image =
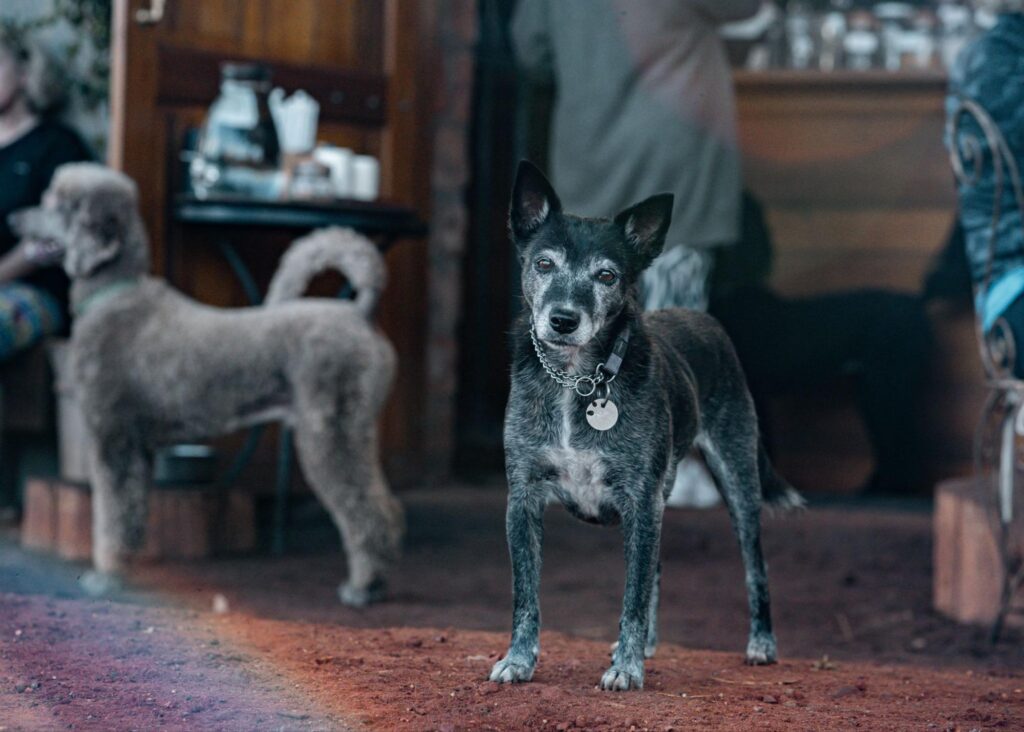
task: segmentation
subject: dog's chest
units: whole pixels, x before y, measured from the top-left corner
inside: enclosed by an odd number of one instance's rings
[[[558,441],[544,450],[544,458],[550,465],[556,477],[552,489],[553,496],[582,518],[597,519],[606,513],[611,503],[611,490],[606,478],[606,457],[597,450],[573,447],[573,433],[578,427],[572,410],[580,408],[579,401],[572,392],[567,390],[558,402]]]

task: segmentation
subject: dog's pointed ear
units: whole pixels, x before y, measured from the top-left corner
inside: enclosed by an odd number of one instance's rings
[[[561,210],[561,204],[553,188],[541,171],[529,161],[523,160],[519,164],[515,180],[509,211],[509,229],[516,244],[520,245],[544,223],[552,214]]]
[[[662,251],[671,221],[674,198],[671,193],[662,193],[650,197],[622,211],[615,217],[614,222],[623,228],[627,243],[636,257],[641,270],[646,269]]]

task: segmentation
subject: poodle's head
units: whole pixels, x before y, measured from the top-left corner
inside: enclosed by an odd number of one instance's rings
[[[123,174],[101,165],[90,163],[69,163],[58,168],[39,206],[13,213],[9,220],[12,228],[22,240],[36,240],[63,252],[64,267],[71,278],[84,278],[116,263],[121,263],[123,273],[144,273],[148,268],[148,249],[138,208],[138,193],[134,182]]]

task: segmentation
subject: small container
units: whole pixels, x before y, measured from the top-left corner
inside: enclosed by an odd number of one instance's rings
[[[300,161],[295,165],[289,187],[289,197],[293,199],[309,200],[330,199],[335,197],[335,189],[331,177],[331,171],[327,166],[312,159],[305,159]]]
[[[178,444],[161,449],[156,453],[154,461],[154,482],[164,485],[188,485],[211,484],[216,481],[218,469],[218,456],[215,450],[208,445],[196,444]]]
[[[380,175],[379,162],[375,157],[367,155],[356,155],[352,161],[352,186],[351,195],[353,199],[369,201],[376,200],[379,196]]]
[[[314,150],[313,157],[316,161],[330,168],[330,173],[335,195],[339,198],[350,198],[352,189],[352,165],[354,154],[351,149],[326,145],[320,145]]]

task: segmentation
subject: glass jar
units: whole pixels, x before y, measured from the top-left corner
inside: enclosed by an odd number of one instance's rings
[[[194,193],[201,197],[215,191],[226,191],[259,195],[278,172],[280,153],[277,133],[269,107],[270,71],[265,65],[257,63],[224,63],[221,67],[221,86],[219,95],[212,104],[202,127],[195,157],[190,166],[190,178]]]

